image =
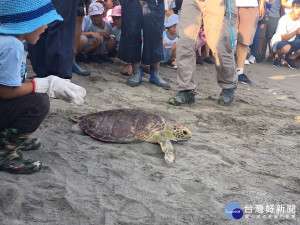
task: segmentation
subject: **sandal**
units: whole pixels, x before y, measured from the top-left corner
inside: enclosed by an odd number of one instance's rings
[[[172,63],[176,61],[174,60],[170,60],[165,63],[167,67],[175,69],[177,69],[177,65],[175,65]]]
[[[131,64],[128,64],[124,65],[120,73],[125,76],[131,76],[132,74],[132,68]]]
[[[10,173],[19,174],[30,174],[36,172],[37,172],[41,169],[42,165],[43,164],[39,161],[27,160],[23,159],[23,156],[19,153],[18,152],[13,150],[14,151],[10,151],[0,157],[0,171],[5,171]]]
[[[148,65],[142,65],[142,71],[145,73],[150,74],[150,66]]]

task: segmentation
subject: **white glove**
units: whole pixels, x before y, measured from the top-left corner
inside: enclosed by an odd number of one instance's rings
[[[63,79],[56,76],[51,75],[45,78],[34,78],[35,88],[35,92],[38,93],[47,93],[49,97],[54,98],[58,98],[68,102],[73,102],[78,105],[80,105],[84,103],[84,99],[83,99],[86,95],[86,90],[82,87],[78,85],[72,83],[68,80]]]

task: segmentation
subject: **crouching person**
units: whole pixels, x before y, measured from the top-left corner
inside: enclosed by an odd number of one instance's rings
[[[41,145],[39,139],[29,139],[30,134],[34,132],[39,126],[47,114],[50,106],[49,97],[62,99],[69,102],[73,102],[77,104],[82,104],[86,93],[85,89],[77,85],[55,76],[51,76],[44,78],[39,78],[27,79],[26,66],[26,58],[27,54],[25,50],[22,42],[25,41],[30,44],[35,44],[39,38],[39,36],[47,28],[47,24],[57,20],[63,20],[61,16],[57,14],[50,0],[18,0],[14,1],[6,0],[0,0],[0,119],[0,170],[12,173],[25,174],[36,172],[42,168],[42,162],[23,158],[22,151],[36,149]]]
[[[102,61],[107,62],[113,63],[113,60],[107,56],[107,53],[113,49],[116,44],[115,39],[111,35],[112,28],[109,22],[104,21],[105,15],[105,10],[102,4],[98,2],[93,2],[89,7],[89,15],[84,19],[82,27],[83,31],[83,35],[80,41],[80,49],[81,47],[80,53],[83,55],[88,55],[87,59],[92,62],[102,63]]]
[[[280,18],[276,32],[271,39],[271,43],[272,49],[275,54],[275,59],[273,65],[279,67],[281,66],[281,61],[284,60],[291,69],[297,68],[296,62],[296,58],[300,55],[300,37],[299,39],[300,33],[300,0],[294,0],[292,3],[292,11],[288,14],[285,15]]]

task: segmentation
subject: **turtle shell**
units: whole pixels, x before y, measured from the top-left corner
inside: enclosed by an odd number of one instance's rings
[[[117,110],[113,110],[103,111],[96,113],[90,114],[79,118],[79,124],[82,129],[88,134],[93,137],[102,141],[109,142],[125,143],[134,142],[144,141],[154,133],[159,130],[163,129],[165,126],[165,120],[161,117],[157,115],[147,112],[141,110],[131,109],[119,109]]]

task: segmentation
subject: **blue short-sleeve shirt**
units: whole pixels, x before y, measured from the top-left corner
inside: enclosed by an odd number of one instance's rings
[[[23,43],[14,36],[6,35],[0,35],[0,84],[7,86],[21,86],[21,83],[25,81],[27,75],[26,66],[26,61],[27,53],[24,49]]]

